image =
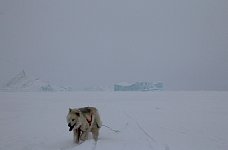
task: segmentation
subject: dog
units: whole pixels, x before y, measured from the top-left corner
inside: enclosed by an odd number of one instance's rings
[[[96,142],[98,139],[99,133],[100,127],[101,129],[102,124],[98,110],[94,107],[85,107],[81,108],[73,108],[75,109],[70,108],[67,116],[67,121],[69,129],[69,131],[73,131],[74,141],[79,144],[79,143],[84,141],[88,139],[88,136],[89,132],[92,132],[93,138]]]

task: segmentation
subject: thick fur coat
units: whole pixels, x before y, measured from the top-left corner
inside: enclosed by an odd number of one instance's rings
[[[67,121],[69,129],[69,131],[73,131],[74,133],[74,140],[76,143],[80,143],[80,141],[84,141],[88,139],[88,136],[89,132],[92,132],[93,137],[96,142],[98,140],[99,132],[100,129],[102,125],[102,123],[100,119],[100,116],[97,109],[94,107],[84,107],[82,108],[75,108],[73,109],[69,108],[69,111],[67,117]]]

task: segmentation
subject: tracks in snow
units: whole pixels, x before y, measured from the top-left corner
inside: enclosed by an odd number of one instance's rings
[[[137,119],[133,117],[127,113],[125,111],[125,114],[127,117],[128,118],[134,122],[135,122],[135,123],[137,127],[143,134],[147,141],[151,150],[170,150],[169,146],[166,144],[160,144],[155,140],[156,139],[152,137],[142,126]]]

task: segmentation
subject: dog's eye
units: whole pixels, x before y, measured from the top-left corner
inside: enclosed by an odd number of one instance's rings
[[[73,122],[75,119],[72,119]]]

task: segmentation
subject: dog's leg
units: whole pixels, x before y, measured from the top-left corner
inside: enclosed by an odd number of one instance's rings
[[[98,139],[99,133],[99,129],[101,129],[97,127],[93,127],[91,131],[94,139],[96,142]]]
[[[80,133],[79,129],[75,129],[74,132],[74,140],[78,145],[79,143],[80,137]]]
[[[82,133],[80,137],[80,140],[84,141],[88,139],[88,133],[90,132],[86,131],[82,131]]]

